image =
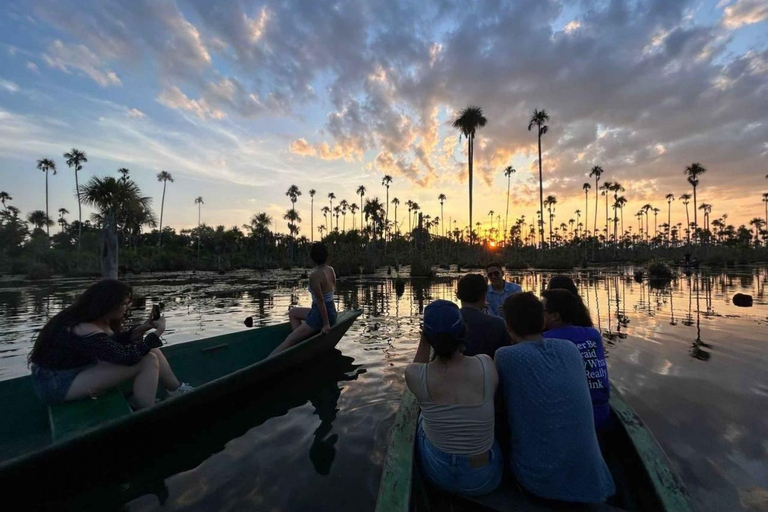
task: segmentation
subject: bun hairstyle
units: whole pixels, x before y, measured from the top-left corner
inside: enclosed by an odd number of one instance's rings
[[[441,333],[429,335],[425,334],[427,341],[434,351],[433,359],[448,360],[458,351],[464,350],[464,336],[458,337],[449,333]]]

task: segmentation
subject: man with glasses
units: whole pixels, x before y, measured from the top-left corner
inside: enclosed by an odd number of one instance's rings
[[[503,277],[502,265],[496,261],[486,266],[486,272],[489,282],[486,298],[488,314],[503,318],[502,306],[506,298],[517,293],[521,293],[522,289],[518,284],[510,282],[506,282]]]

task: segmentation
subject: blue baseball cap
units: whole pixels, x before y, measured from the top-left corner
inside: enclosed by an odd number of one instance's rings
[[[465,327],[459,307],[455,303],[445,300],[435,300],[428,305],[424,310],[423,323],[423,330],[426,335],[434,335],[444,333],[450,334],[458,338],[463,337],[465,331]]]

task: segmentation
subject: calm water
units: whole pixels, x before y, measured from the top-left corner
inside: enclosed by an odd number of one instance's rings
[[[436,298],[455,300],[456,272],[445,272],[434,280],[407,280],[404,289],[396,290],[394,281],[384,274],[339,280],[338,307],[361,307],[364,312],[335,351],[277,382],[271,390],[253,390],[253,396],[209,427],[171,463],[159,464],[151,478],[141,474],[124,485],[134,491],[123,507],[127,510],[238,510],[246,508],[274,511],[323,510],[373,510],[388,434],[403,387],[402,368],[412,357],[417,344],[420,315],[425,305]],[[630,267],[621,271],[596,269],[573,274],[606,340],[611,379],[650,426],[688,486],[698,510],[768,510],[768,339],[768,309],[764,295],[766,268],[746,268],[720,273],[682,276],[662,290],[635,281]],[[168,322],[167,340],[171,345],[244,328],[243,319],[253,315],[256,327],[287,321],[287,310],[291,304],[308,305],[307,280],[296,280],[289,272],[239,272],[224,274],[186,273],[132,276],[127,279],[144,301],[137,301],[133,315],[142,321],[153,301],[163,301]],[[61,279],[46,285],[0,280],[0,380],[23,374],[32,335],[48,319],[86,287],[87,281]],[[509,274],[527,290],[539,291],[549,274],[543,271]],[[752,293],[756,303],[751,309],[735,308],[730,299],[736,292]]]

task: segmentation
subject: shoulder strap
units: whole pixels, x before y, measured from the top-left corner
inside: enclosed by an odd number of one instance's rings
[[[483,371],[484,393],[483,402],[487,401],[489,396],[489,391],[492,386],[490,373],[487,367],[487,364],[484,357],[478,355],[474,357],[478,358],[482,366]]]
[[[421,402],[432,402],[431,398],[429,394],[427,383],[427,364],[423,363],[418,366],[418,393],[414,393],[417,395],[417,399]]]

